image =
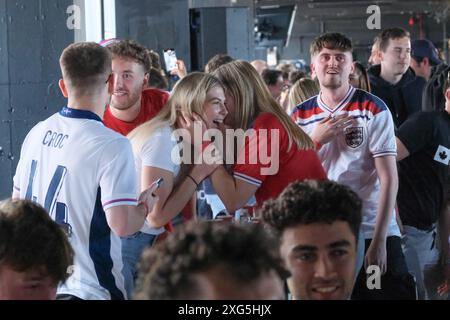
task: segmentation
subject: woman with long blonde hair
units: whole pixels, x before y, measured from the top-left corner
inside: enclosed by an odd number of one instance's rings
[[[312,140],[290,118],[272,97],[261,77],[249,63],[241,60],[237,60],[222,66],[213,73],[222,83],[225,89],[226,105],[229,113],[224,122],[233,129],[241,129],[247,132],[247,137],[241,138],[241,147],[238,146],[234,164],[232,168],[233,175],[229,174],[223,166],[219,166],[211,176],[215,190],[227,208],[228,212],[233,212],[245,205],[249,198],[255,194],[258,207],[267,199],[277,197],[291,181],[309,179],[326,179],[326,174],[316,154]]]
[[[289,116],[293,110],[296,106],[314,96],[318,95],[320,91],[319,86],[317,82],[311,79],[307,78],[302,78],[295,82],[293,86],[290,88],[289,95],[289,101],[288,112]]]
[[[156,236],[164,232],[164,226],[177,216],[195,195],[198,184],[218,166],[204,163],[196,164],[189,158],[181,157],[180,152],[190,153],[192,146],[190,141],[180,141],[179,129],[183,126],[184,119],[192,117],[194,113],[202,118],[209,127],[214,127],[226,117],[227,111],[224,105],[225,99],[222,85],[213,75],[199,73],[192,73],[179,81],[174,88],[168,102],[156,117],[133,130],[128,136],[132,144],[140,190],[145,189],[154,181],[163,178],[163,183],[154,193],[160,198],[148,215],[147,219],[152,225],[146,223],[137,236],[123,240],[134,242],[122,244],[126,246],[136,248],[123,257],[127,291],[132,292],[136,275],[136,265],[144,248],[153,244]],[[196,206],[194,201],[193,212]],[[180,136],[186,138],[185,134]]]

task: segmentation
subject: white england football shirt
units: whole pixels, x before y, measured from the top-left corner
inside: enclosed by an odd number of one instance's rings
[[[121,205],[137,205],[136,175],[132,150],[128,139],[105,127],[98,116],[88,111],[63,108],[62,111],[39,123],[29,132],[22,146],[21,155],[14,179],[14,189],[20,194],[20,198],[33,200],[44,206],[54,220],[64,227],[69,233],[69,240],[75,252],[74,268],[70,270],[73,274],[66,283],[58,288],[58,294],[70,294],[83,299],[126,299],[123,277],[121,273],[122,263],[120,238],[112,232],[107,223],[105,212],[108,208]]]
[[[320,159],[330,179],[352,188],[361,198],[363,202],[363,216],[361,228],[366,239],[372,239],[375,228],[379,197],[380,185],[373,158],[384,156],[396,156],[396,144],[392,117],[384,102],[376,96],[364,91],[351,87],[344,98],[333,110],[327,107],[319,95],[304,102],[295,108],[292,114],[293,119],[306,133],[310,134],[320,121],[331,115],[336,116],[342,113],[350,114],[357,122],[355,125],[343,132],[330,142],[322,146],[318,153]],[[392,213],[387,236],[400,236],[394,213]]]

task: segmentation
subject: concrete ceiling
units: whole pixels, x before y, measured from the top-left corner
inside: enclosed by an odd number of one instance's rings
[[[340,18],[355,19],[367,14],[366,11],[368,6],[373,5],[378,5],[383,16],[424,14],[426,16],[435,19],[437,23],[444,21],[450,14],[450,0],[365,0],[349,0],[349,1],[335,0],[255,0],[256,7],[265,6],[282,5],[297,4],[299,9],[298,13],[302,17],[313,21],[325,19],[333,19]]]

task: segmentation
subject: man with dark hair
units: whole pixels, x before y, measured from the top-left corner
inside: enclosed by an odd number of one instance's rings
[[[396,127],[400,126],[410,115],[421,110],[422,96],[422,92],[426,81],[421,77],[416,77],[414,71],[410,68],[411,50],[410,35],[406,30],[399,28],[390,28],[382,31],[379,36],[380,41],[379,50],[380,65],[374,65],[369,70],[370,85],[372,89],[372,93],[380,98],[385,102],[391,113]]]
[[[51,219],[46,211],[38,204],[28,201],[13,201],[9,200],[0,203],[0,300],[52,300],[56,298],[56,292],[58,284],[65,281],[69,277],[70,267],[73,262],[74,252],[66,236],[60,226]]]
[[[420,299],[433,298],[437,292],[426,292],[424,270],[426,264],[435,263],[437,252],[436,247],[440,248],[439,253],[440,261],[446,272],[446,281],[450,286],[450,253],[449,244],[450,222],[450,188],[449,184],[450,144],[450,72],[443,90],[446,101],[444,110],[428,112],[421,112],[414,115],[403,124],[396,132],[397,137],[399,176],[399,190],[397,200],[399,213],[403,226],[403,247],[408,267],[411,273],[415,275]],[[437,226],[439,221],[441,235],[436,238]],[[438,238],[441,241],[434,241]]]
[[[278,102],[280,102],[280,98],[282,93],[285,88],[285,85],[282,74],[282,71],[278,70],[271,69],[267,69],[262,72],[262,77],[268,88],[273,98]]]
[[[357,195],[347,187],[338,184],[330,181],[307,181],[291,183],[277,199],[265,202],[261,213],[264,221],[275,231],[281,241],[280,252],[287,268],[291,273],[291,277],[287,281],[293,299],[310,300],[319,300],[326,299],[341,300],[350,298],[356,275],[355,269],[356,265],[357,246],[361,217],[361,201]]]
[[[14,178],[13,198],[32,200],[44,206],[51,217],[68,231],[69,240],[76,253],[74,264],[75,272],[67,282],[58,288],[58,298],[75,299],[126,299],[123,276],[121,274],[122,263],[120,236],[126,236],[137,232],[142,226],[157,199],[152,195],[155,185],[144,191],[138,199],[136,173],[131,145],[128,139],[105,127],[102,122],[102,117],[112,89],[111,72],[111,56],[108,50],[95,43],[73,43],[63,51],[60,60],[60,65],[63,77],[59,83],[62,93],[68,100],[67,106],[57,113],[33,127],[26,137],[22,147],[20,158]]]
[[[110,105],[106,110],[104,116],[104,122],[106,126],[123,135],[126,135],[139,125],[151,119],[158,114],[168,100],[168,93],[158,89],[151,89],[147,88],[149,80],[149,72],[151,65],[151,60],[146,48],[132,40],[117,40],[108,44],[107,47],[112,54],[113,90]]]
[[[235,59],[230,56],[225,54],[217,54],[211,58],[207,63],[205,66],[205,72],[208,73],[212,73],[218,68],[221,66],[234,60]]]
[[[146,251],[141,260],[138,282],[135,298],[141,300],[178,300],[182,299],[191,300],[201,300],[206,299],[217,300],[230,299],[234,300],[249,299],[255,300],[268,299],[283,299],[283,279],[289,274],[282,266],[282,262],[277,249],[277,242],[270,237],[260,225],[240,225],[224,222],[191,222],[180,227],[164,242]]]
[[[328,33],[317,38],[311,45],[311,68],[316,73],[320,86],[320,94],[304,102],[294,109],[292,117],[300,127],[308,133],[317,146],[319,157],[330,179],[349,187],[359,195],[363,202],[363,220],[361,230],[366,242],[361,241],[358,250],[358,255],[365,252],[364,265],[358,277],[353,297],[363,299],[399,299],[412,297],[409,293],[412,286],[402,251],[400,233],[394,214],[395,201],[398,187],[398,181],[395,158],[396,150],[394,127],[392,117],[385,104],[377,97],[365,91],[352,87],[349,83],[349,75],[353,72],[352,43],[345,35],[337,33]],[[378,266],[381,276],[381,290],[368,290],[366,283],[366,270],[371,266]],[[358,256],[358,268],[361,262]]]
[[[426,39],[422,39],[418,40],[414,40],[411,44],[411,59],[410,66],[414,71],[416,75],[422,77],[427,81],[429,80],[432,74],[432,68],[442,63],[442,62],[439,58],[437,50],[432,42]]]

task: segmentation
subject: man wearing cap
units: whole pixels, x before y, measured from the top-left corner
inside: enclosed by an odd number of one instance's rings
[[[411,57],[410,66],[414,71],[416,75],[422,77],[427,81],[430,79],[432,72],[432,67],[440,64],[443,62],[438,58],[437,50],[431,41],[424,39],[413,41],[411,45]]]
[[[379,53],[380,61],[380,65],[374,65],[368,71],[372,93],[383,100],[392,114],[395,126],[398,127],[412,114],[422,110],[422,94],[424,86],[426,82],[422,77],[417,77],[414,72],[409,66],[411,57],[411,45],[409,32],[401,28],[396,27],[383,30],[379,35],[380,41],[380,48]]]

